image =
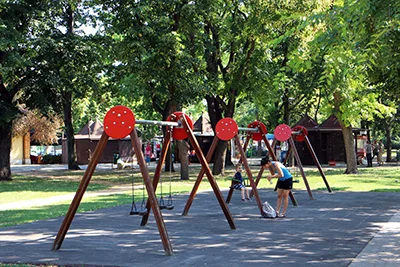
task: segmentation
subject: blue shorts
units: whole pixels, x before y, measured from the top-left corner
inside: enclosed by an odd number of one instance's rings
[[[244,185],[240,183],[237,183],[233,185],[233,188],[237,190],[242,188],[246,188],[245,187]]]

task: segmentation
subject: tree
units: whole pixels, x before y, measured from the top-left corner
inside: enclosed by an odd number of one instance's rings
[[[25,78],[29,69],[31,50],[32,38],[36,29],[35,24],[33,23],[43,9],[43,4],[47,1],[33,1],[27,0],[25,1],[8,1],[0,3],[0,99],[0,180],[11,180],[10,159],[12,128],[13,122],[20,113],[18,107],[21,101],[20,97],[24,88]]]
[[[23,109],[22,114],[17,117],[13,122],[13,135],[18,136],[23,136],[28,133],[32,133],[31,136],[31,140],[44,145],[49,145],[57,143],[58,139],[57,132],[59,132],[62,124],[62,120],[56,116],[53,115],[48,117],[44,116],[37,110],[30,111],[32,110]]]
[[[32,57],[32,65],[29,72],[24,96],[27,103],[31,106],[46,111],[53,111],[63,116],[67,145],[68,169],[79,169],[76,160],[73,119],[73,102],[74,98],[81,99],[91,95],[101,94],[101,74],[104,62],[102,43],[103,39],[101,36],[87,36],[76,29],[85,22],[87,18],[85,14],[87,8],[74,1],[52,2],[37,23],[44,29],[36,33],[37,37],[32,43],[34,50]]]
[[[374,85],[376,91],[379,96],[378,101],[386,105],[397,109],[397,114],[387,113],[381,113],[375,116],[373,126],[374,131],[386,137],[386,141],[387,161],[391,161],[392,135],[400,125],[398,108],[400,104],[400,79],[399,75],[400,69],[400,50],[398,45],[400,38],[397,30],[400,24],[400,3],[397,1],[390,1],[386,2],[378,1],[366,1],[364,8],[369,16],[364,16],[364,23],[367,29],[369,38],[364,43],[365,50],[371,57],[371,67],[368,71],[371,83]]]
[[[166,120],[173,112],[181,110],[185,105],[198,101],[199,79],[192,68],[193,59],[188,48],[184,45],[188,37],[184,34],[187,24],[182,22],[190,18],[187,13],[191,7],[187,1],[154,1],[148,2],[142,1],[126,2],[99,1],[102,5],[99,11],[107,33],[114,41],[114,62],[118,62],[115,67],[115,74],[114,79],[118,82],[120,94],[129,99],[136,115],[148,119]],[[181,179],[189,179],[187,156],[187,146],[182,142],[176,142],[180,154],[181,166]]]
[[[369,79],[367,70],[369,66],[369,54],[363,49],[362,45],[369,36],[366,32],[364,21],[368,15],[360,16],[360,10],[365,10],[365,4],[370,1],[348,1],[343,5],[333,5],[330,11],[326,13],[324,20],[325,27],[319,32],[318,37],[315,41],[314,54],[322,55],[324,60],[322,63],[324,70],[320,78],[320,84],[325,96],[325,106],[336,115],[342,128],[345,146],[347,167],[345,173],[358,173],[357,167],[356,156],[354,146],[354,138],[352,134],[352,126],[362,120],[372,120],[373,116],[384,113],[389,114],[393,110],[382,104],[377,101],[378,97]]]

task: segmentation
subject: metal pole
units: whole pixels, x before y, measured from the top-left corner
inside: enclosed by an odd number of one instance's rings
[[[255,132],[259,132],[258,128],[250,128],[238,127],[239,132],[240,131]]]
[[[181,123],[168,121],[161,121],[143,120],[136,120],[135,123],[138,124],[149,124],[162,126],[166,126],[181,127]]]

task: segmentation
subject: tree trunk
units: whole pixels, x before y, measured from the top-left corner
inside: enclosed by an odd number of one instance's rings
[[[354,137],[352,131],[352,127],[351,125],[346,127],[342,125],[342,129],[345,147],[346,157],[346,163],[347,165],[345,173],[348,174],[354,174],[358,173],[357,163],[356,158],[356,154],[354,141]]]
[[[387,123],[385,128],[386,144],[386,154],[387,152],[386,162],[391,162],[392,160],[391,149],[392,149],[391,132],[391,124],[389,123]]]
[[[227,146],[227,141],[220,141],[217,146],[215,151],[214,158],[213,174],[216,175],[220,175],[218,174],[225,175],[225,162]]]
[[[189,180],[189,166],[188,168],[189,163],[188,158],[189,144],[184,140],[177,140],[176,143],[177,147],[178,147],[180,163],[181,165],[180,179],[183,180]]]
[[[11,176],[10,159],[11,146],[12,138],[12,122],[11,122],[7,124],[4,124],[6,123],[0,124],[0,175],[0,181],[10,181],[12,180]]]
[[[68,167],[69,170],[78,170],[80,169],[77,163],[76,156],[75,148],[74,131],[72,123],[72,92],[68,91],[69,92],[64,92],[63,96],[64,104],[64,123],[67,142]]]
[[[68,170],[76,170],[80,169],[77,163],[76,156],[74,136],[74,132],[72,122],[72,88],[66,88],[66,90],[63,94],[64,106],[64,123],[67,141],[68,166]],[[74,11],[71,6],[68,6],[67,11],[67,35],[74,35]]]
[[[224,153],[227,147],[226,141],[220,141],[217,145],[216,149],[213,156],[213,160],[214,164],[212,172],[214,175],[223,174],[224,174],[225,153]],[[212,96],[206,96],[207,106],[209,116],[211,125],[215,134],[215,128],[218,121],[222,119],[222,111],[217,101],[216,97]]]
[[[345,174],[354,174],[358,173],[357,163],[356,156],[356,151],[354,141],[354,137],[352,132],[352,128],[351,124],[347,126],[345,125],[338,115],[341,115],[340,106],[342,103],[342,96],[340,92],[341,91],[335,91],[334,94],[334,109],[337,115],[338,121],[341,126],[342,130],[345,148],[346,158],[346,162],[347,166],[345,172]]]

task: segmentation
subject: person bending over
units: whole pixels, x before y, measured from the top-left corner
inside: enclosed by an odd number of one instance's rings
[[[293,185],[293,181],[292,176],[288,169],[279,161],[271,161],[268,157],[264,157],[261,161],[261,165],[262,165],[264,169],[269,169],[271,174],[266,177],[270,181],[274,178],[278,178],[277,187],[277,200],[276,209],[277,217],[286,217],[286,213],[288,205],[288,197]],[[283,204],[282,213],[279,212],[282,206],[282,202]]]

